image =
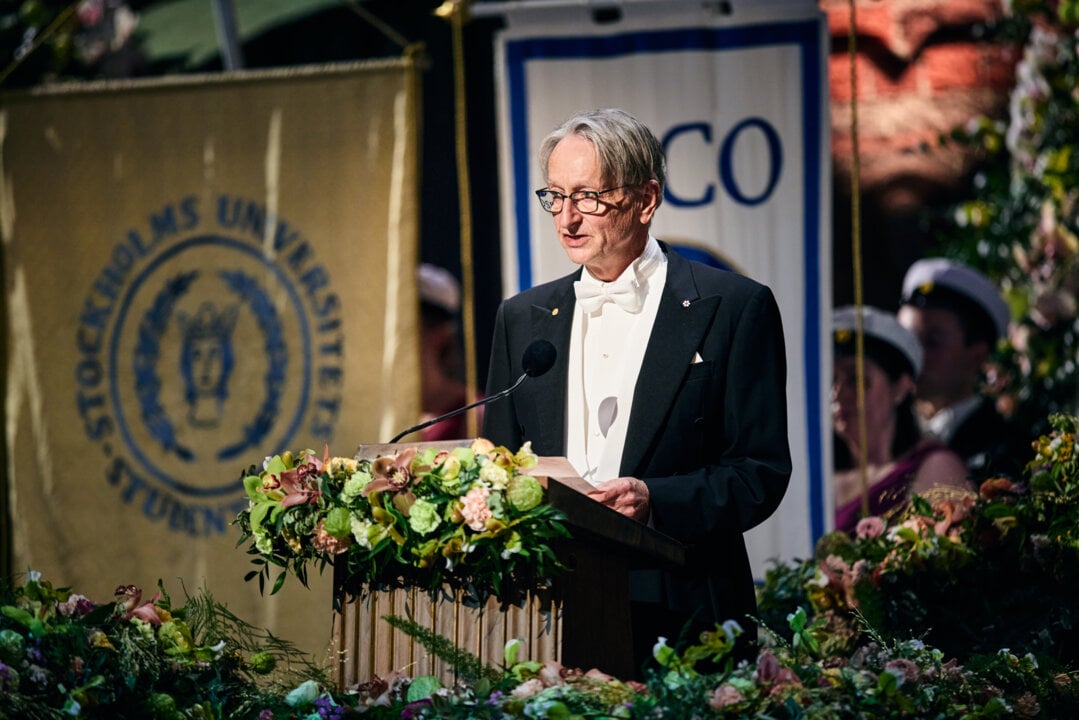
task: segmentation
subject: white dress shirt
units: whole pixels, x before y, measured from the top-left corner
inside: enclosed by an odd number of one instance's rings
[[[923,433],[945,444],[949,443],[960,425],[971,415],[975,412],[981,402],[981,398],[975,395],[942,409],[929,418],[919,421]]]
[[[579,301],[575,306],[568,361],[566,440],[567,458],[582,477],[594,485],[618,477],[635,387],[666,280],[667,260],[656,239],[650,236],[643,252],[613,283],[603,283],[584,270],[579,284],[597,286],[601,291],[607,286],[631,283],[639,300],[640,312],[629,312],[613,301],[604,303],[596,310],[588,313]]]

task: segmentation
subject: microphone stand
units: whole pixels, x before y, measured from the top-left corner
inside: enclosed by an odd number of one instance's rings
[[[480,399],[480,400],[459,408],[407,429],[394,436],[389,442],[391,444],[398,442],[401,438],[409,434],[426,428],[437,423],[447,420],[476,407],[488,404],[506,396],[515,390],[529,376],[529,372],[524,372],[513,385],[494,395]]]

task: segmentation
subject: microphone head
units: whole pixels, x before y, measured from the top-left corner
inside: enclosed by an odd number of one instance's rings
[[[525,374],[531,377],[541,376],[552,368],[556,360],[557,352],[552,343],[543,339],[537,339],[528,345],[522,357],[522,366]]]

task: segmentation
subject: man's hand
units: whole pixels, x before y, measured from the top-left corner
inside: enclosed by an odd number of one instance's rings
[[[649,504],[649,493],[647,485],[639,479],[632,477],[621,477],[600,483],[588,496],[626,516],[643,523],[647,523],[650,511]]]

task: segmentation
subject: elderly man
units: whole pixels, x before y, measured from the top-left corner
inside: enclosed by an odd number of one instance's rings
[[[791,471],[786,416],[784,337],[777,305],[769,288],[742,276],[685,260],[649,234],[651,222],[662,200],[667,167],[662,147],[650,130],[623,110],[605,109],[572,117],[546,137],[539,154],[547,185],[536,193],[543,208],[552,214],[557,235],[569,259],[583,267],[568,276],[527,290],[503,302],[497,314],[487,393],[503,389],[522,373],[522,353],[533,340],[546,339],[557,348],[553,370],[523,385],[516,394],[487,408],[484,436],[513,448],[528,440],[539,455],[565,455],[583,477],[595,486],[593,498],[688,545],[687,566],[677,572],[640,572],[631,581],[635,661],[645,662],[658,634],[674,640],[686,629],[695,634],[727,619],[739,620],[754,637],[744,615],[755,612],[755,593],[743,533],[773,514],[785,492]]]

